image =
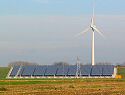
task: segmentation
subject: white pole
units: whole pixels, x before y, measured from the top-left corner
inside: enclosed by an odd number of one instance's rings
[[[95,53],[94,48],[94,30],[92,33],[92,66],[96,65],[95,64],[95,56],[94,51]]]

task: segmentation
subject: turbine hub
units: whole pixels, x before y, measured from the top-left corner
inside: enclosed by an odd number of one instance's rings
[[[92,30],[93,32],[95,30],[93,25],[90,25],[90,27]]]

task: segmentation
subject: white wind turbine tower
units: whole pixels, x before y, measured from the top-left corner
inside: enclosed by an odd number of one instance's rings
[[[95,23],[95,9],[94,0],[93,3],[93,15],[91,19],[91,23],[89,27],[83,31],[78,34],[77,36],[78,36],[87,32],[90,30],[92,30],[92,46],[91,50],[92,48],[91,52],[92,56],[91,54],[91,61],[92,65],[95,65],[95,41],[94,36],[95,38],[95,32],[99,33],[100,35],[104,37],[103,35],[96,26]]]

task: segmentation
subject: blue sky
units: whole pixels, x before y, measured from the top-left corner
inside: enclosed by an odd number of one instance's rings
[[[55,62],[62,61],[66,61],[71,64],[75,64],[77,55],[80,57],[82,63],[91,63],[91,32],[89,32],[85,35],[81,36],[77,38],[74,37],[75,35],[83,30],[90,24],[90,20],[92,12],[92,0],[0,0],[0,60],[1,66],[6,66],[9,62],[16,61],[25,61],[36,62],[40,64],[51,64]],[[125,41],[124,34],[125,26],[124,28],[125,22],[125,5],[124,7],[125,1],[123,0],[95,0],[96,6],[96,23],[97,25],[106,37],[105,39],[101,37],[96,32],[96,39],[95,41],[96,45],[95,54],[96,58],[96,62],[110,62],[114,64],[118,62],[125,62],[125,50],[124,52],[125,45],[123,44]]]
[[[90,14],[92,10],[91,11],[92,5],[92,0],[60,0],[0,0],[0,14],[3,15],[77,15]],[[125,11],[124,3],[125,5],[125,1],[123,0],[95,0],[96,4],[96,12],[99,14],[125,14],[124,9]]]

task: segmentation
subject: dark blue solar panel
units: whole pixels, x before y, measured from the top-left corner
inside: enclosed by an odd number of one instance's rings
[[[18,76],[21,76],[24,70],[24,67],[22,66],[20,66],[19,70],[20,68],[20,70],[18,74]]]
[[[59,66],[57,70],[57,71],[56,75],[59,76],[66,76],[68,73],[68,66]]]
[[[101,76],[102,74],[102,72],[103,68],[102,70],[103,66],[101,65],[94,65],[96,66],[92,66],[92,69],[91,76]]]
[[[55,76],[53,75],[58,76],[75,76],[77,71],[77,67],[76,65],[66,66],[55,66],[52,65],[48,66],[14,66],[12,72],[10,73],[10,77],[13,77],[17,75],[17,72],[18,74],[18,76],[45,76],[43,75],[48,76]],[[84,66],[80,66],[80,71],[79,75],[84,76],[112,76],[114,72],[114,66],[112,65],[97,65],[93,66],[89,65],[82,65]],[[18,71],[19,71],[21,72],[18,73]]]
[[[92,67],[91,65],[84,65],[80,67],[80,70],[81,74],[79,75],[84,76],[90,76]]]
[[[54,66],[56,65],[52,66],[47,66],[46,73],[45,71],[45,76],[52,76],[56,75],[58,66]]]
[[[21,73],[22,72],[21,76],[32,76],[34,72],[36,66],[23,66],[22,69]]]
[[[103,76],[109,76],[113,75],[114,71],[114,66],[112,65],[104,65],[103,68]]]
[[[10,76],[16,76],[17,73],[20,67],[21,66],[14,66],[12,72],[11,71]]]
[[[45,74],[45,72],[47,68],[47,66],[36,66],[33,76],[44,76]]]
[[[77,71],[77,66],[75,65],[71,66],[69,66],[68,76],[75,76]]]

